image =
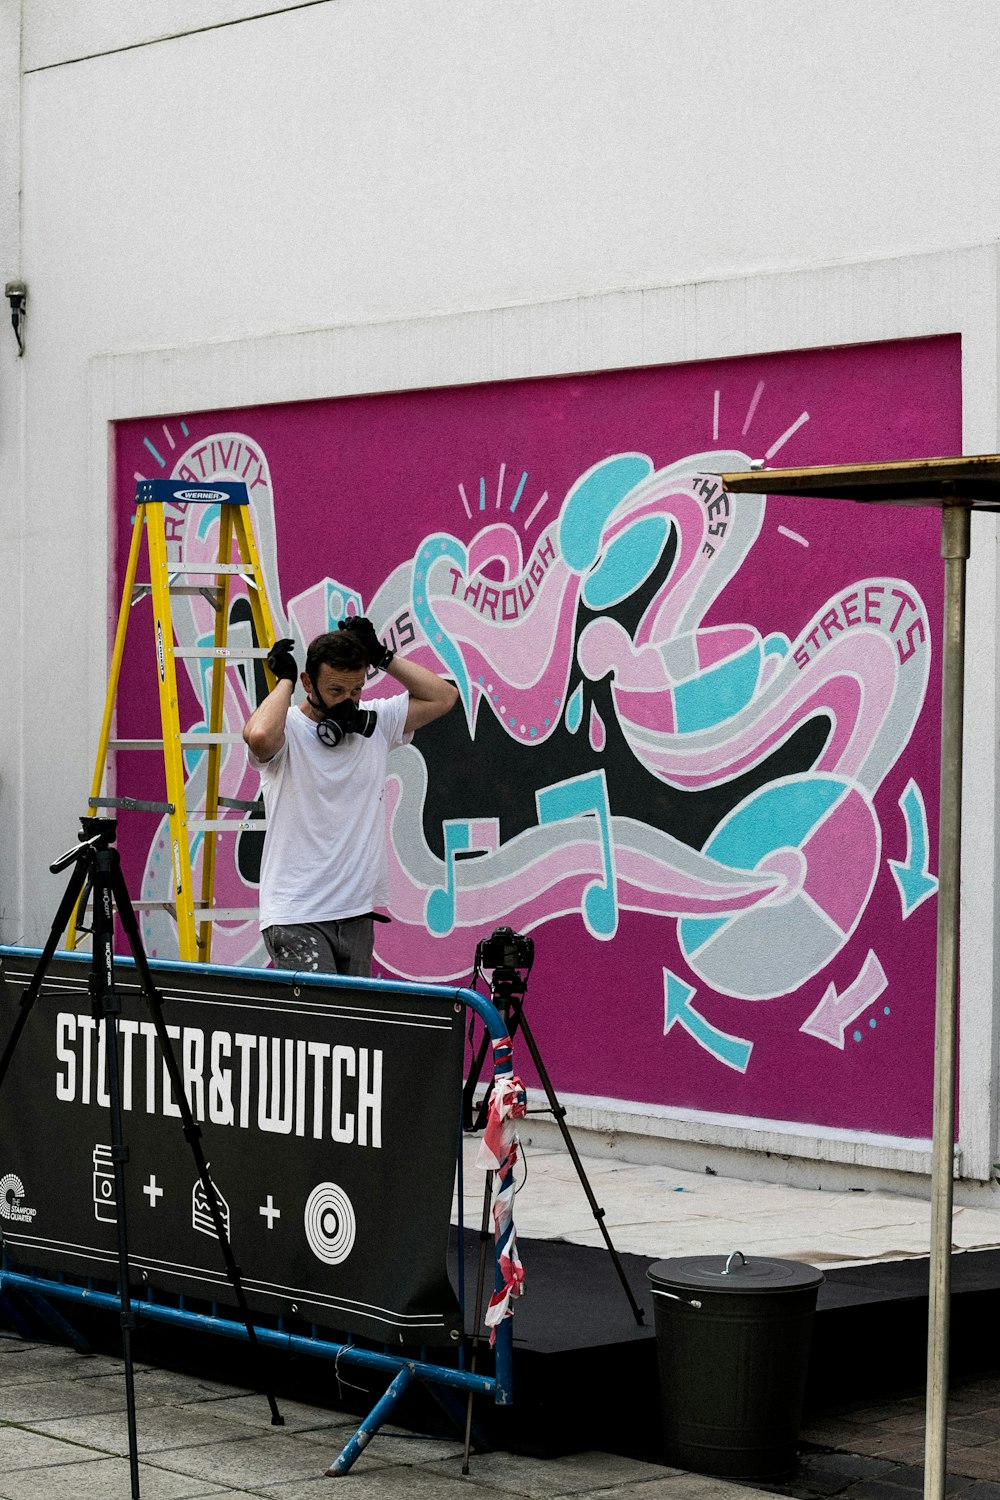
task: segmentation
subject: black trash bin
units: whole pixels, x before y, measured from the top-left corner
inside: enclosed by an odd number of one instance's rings
[[[674,1466],[721,1476],[760,1479],[781,1478],[794,1470],[817,1294],[824,1277],[815,1267],[790,1261],[745,1257],[738,1251],[728,1256],[684,1257],[656,1262],[647,1273],[652,1285],[660,1382],[664,1459]]]

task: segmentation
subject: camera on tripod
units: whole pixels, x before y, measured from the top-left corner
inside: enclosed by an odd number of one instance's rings
[[[530,969],[534,955],[534,944],[532,939],[516,933],[508,926],[501,926],[479,944],[476,957],[477,967],[481,969]]]

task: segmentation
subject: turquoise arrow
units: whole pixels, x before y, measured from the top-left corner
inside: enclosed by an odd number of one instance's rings
[[[898,804],[905,817],[907,832],[907,852],[905,861],[889,859],[888,863],[900,892],[904,920],[925,900],[937,890],[938,880],[929,874],[928,855],[928,828],[923,798],[915,781],[911,777]]]
[[[675,1023],[679,1023],[698,1043],[724,1064],[742,1073],[746,1071],[754,1043],[725,1033],[712,1025],[689,1004],[696,990],[668,970],[664,968],[664,1036],[668,1033]]]

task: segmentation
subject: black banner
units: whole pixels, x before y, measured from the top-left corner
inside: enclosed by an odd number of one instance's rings
[[[188,966],[153,967],[171,1040],[251,1308],[393,1343],[448,1343],[461,1320],[445,1266],[460,1119],[463,1010],[448,997],[403,995],[389,986],[353,991]],[[10,1260],[18,1265],[117,1280],[117,1216],[102,1022],[95,1021],[88,992],[89,962],[63,958],[52,962],[0,1091],[0,1235]],[[133,1284],[229,1305],[235,1303],[203,1190],[134,966],[122,960],[115,969],[122,1006],[119,1043],[126,1166],[126,1217]],[[0,1038],[7,1039],[38,958],[8,950],[0,959]]]

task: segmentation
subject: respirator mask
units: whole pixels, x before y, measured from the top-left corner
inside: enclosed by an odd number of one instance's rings
[[[330,708],[320,702],[316,704],[310,696],[308,702],[318,712],[322,712],[324,716],[316,726],[317,737],[327,748],[336,748],[347,734],[357,733],[365,738],[372,737],[377,721],[377,711],[362,708],[349,698]]]

